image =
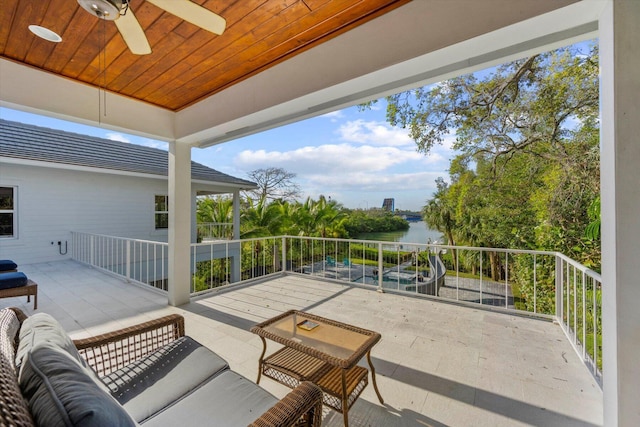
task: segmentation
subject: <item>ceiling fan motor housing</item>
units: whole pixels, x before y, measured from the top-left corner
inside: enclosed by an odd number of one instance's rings
[[[109,20],[115,20],[119,18],[122,10],[126,7],[128,3],[127,0],[77,0],[80,6],[92,14],[102,19]]]

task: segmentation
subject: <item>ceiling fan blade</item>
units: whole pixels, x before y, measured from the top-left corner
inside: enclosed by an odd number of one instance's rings
[[[151,54],[151,48],[145,35],[144,31],[132,11],[128,10],[125,15],[121,15],[114,21],[125,42],[133,54],[140,55]]]
[[[220,16],[201,6],[188,0],[147,0],[151,3],[175,16],[180,18],[212,33],[220,35],[224,32],[226,25],[226,20]]]

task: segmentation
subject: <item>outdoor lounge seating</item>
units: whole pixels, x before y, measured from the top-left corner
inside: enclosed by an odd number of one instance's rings
[[[8,308],[0,312],[0,425],[32,426],[37,425],[163,425],[286,426],[295,425],[320,426],[322,410],[322,391],[312,383],[304,382],[280,401],[257,385],[231,370],[226,361],[185,334],[183,317],[176,314],[167,316],[135,326],[89,338],[73,341],[50,315],[41,312],[28,318],[20,309]]]
[[[38,285],[27,277],[24,273],[15,271],[10,272],[5,272],[0,275],[0,298],[4,298],[22,296],[27,296],[27,301],[30,302],[33,295],[34,299],[34,310],[37,310],[37,289]]]

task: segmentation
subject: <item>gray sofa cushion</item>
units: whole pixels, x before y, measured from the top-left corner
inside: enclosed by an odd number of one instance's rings
[[[112,395],[122,404],[127,411],[137,422],[141,422],[198,387],[207,380],[228,368],[227,362],[216,354],[189,337],[182,337],[152,354],[102,378],[111,391]]]
[[[135,426],[136,424],[116,400],[94,382],[79,363],[60,348],[47,344],[41,344],[24,357],[19,380],[23,395],[27,400],[33,417],[37,424],[50,427],[65,426]]]
[[[16,358],[15,363],[20,372],[24,361],[27,355],[34,349],[42,345],[51,346],[58,348],[66,353],[72,358],[79,363],[89,377],[100,387],[107,392],[108,390],[97,375],[79,353],[73,342],[61,326],[53,317],[46,313],[37,313],[27,318],[23,323],[20,329],[19,336],[20,340],[16,354]]]
[[[275,397],[254,383],[232,371],[228,370],[215,377],[174,404],[143,423],[144,427],[165,426],[177,426],[184,425],[186,413],[190,425],[230,427],[246,427],[279,401]]]
[[[46,313],[38,313],[28,317],[23,323],[19,335],[19,344],[16,355],[16,365],[19,369],[30,350],[42,343],[48,343],[62,349],[79,362],[83,360],[79,354],[73,342],[61,325],[50,315]]]

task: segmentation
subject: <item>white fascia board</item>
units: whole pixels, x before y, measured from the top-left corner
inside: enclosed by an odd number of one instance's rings
[[[218,182],[199,180],[192,180],[192,183],[195,184],[205,185],[209,187],[209,188],[213,188],[217,191],[227,191],[236,189],[241,190],[250,190],[258,187],[257,185],[251,186],[247,185],[243,185],[231,183]]]
[[[167,176],[162,175],[150,174],[104,168],[93,167],[55,162],[42,161],[9,157],[0,157],[0,163],[47,168],[68,170],[69,171],[75,171],[95,173],[114,175],[127,176],[141,178],[167,180]]]
[[[39,167],[65,170],[113,175],[160,180],[167,181],[168,177],[165,175],[149,174],[137,172],[126,171],[104,168],[92,167],[54,162],[40,161],[10,157],[4,157],[0,156],[0,164],[11,164],[15,165]],[[206,190],[225,191],[233,191],[234,189],[245,190],[256,188],[257,186],[249,186],[230,183],[192,179],[192,184],[196,185],[207,186]]]
[[[393,35],[379,28],[398,28],[397,22],[428,7],[428,2],[411,2],[381,17],[254,76],[177,113],[176,118],[176,139],[201,148],[210,146],[325,113],[404,90],[429,84],[533,54],[597,36],[598,17],[607,0],[584,0],[441,49],[401,61],[396,64],[365,72],[360,76],[316,89],[318,84],[308,80],[314,77],[314,70],[323,69],[317,76],[318,80],[331,81],[327,67],[320,68],[319,63],[329,61],[337,74],[342,72],[340,66],[349,67],[353,73],[354,61],[338,60],[351,49],[362,57],[382,55],[380,45]],[[391,20],[394,24],[384,24],[384,20]],[[419,41],[421,34],[416,34],[414,39]],[[403,34],[403,41],[407,40],[407,34]]]
[[[104,103],[103,92],[95,87],[81,83],[8,60],[0,58],[0,106],[112,130],[164,141],[174,141],[174,112],[126,97],[112,93],[106,94],[106,109]]]

